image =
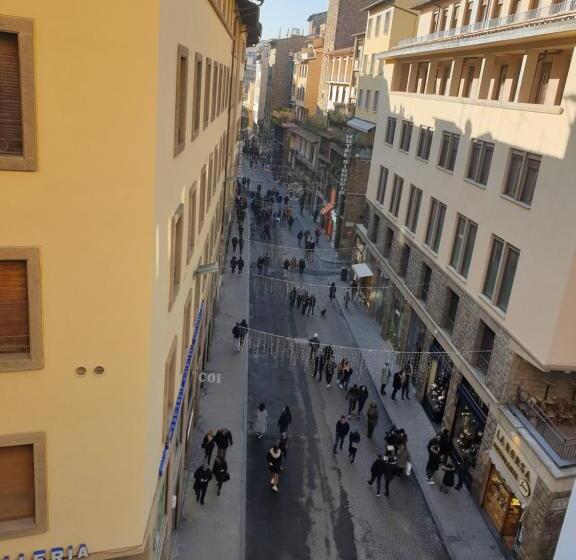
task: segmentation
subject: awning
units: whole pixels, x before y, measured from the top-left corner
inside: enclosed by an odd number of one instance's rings
[[[352,269],[356,277],[359,278],[372,277],[373,275],[372,271],[366,263],[358,263],[360,264],[356,264],[352,265]]]
[[[331,210],[332,210],[333,206],[333,204],[331,203],[327,203],[320,211],[320,215],[324,215]]]
[[[362,132],[366,133],[370,131],[377,126],[373,123],[357,118],[353,118],[347,121],[347,126],[353,128]]]
[[[320,137],[310,131],[304,129],[298,126],[290,129],[291,132],[296,134],[302,137],[311,143],[316,143],[320,141]]]

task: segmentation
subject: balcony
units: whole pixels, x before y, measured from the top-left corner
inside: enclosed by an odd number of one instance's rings
[[[527,35],[531,34],[536,26],[544,25],[556,20],[576,20],[576,0],[568,0],[568,1],[539,8],[498,18],[490,19],[463,26],[400,40],[396,48],[391,50],[391,54],[399,50],[441,40],[450,41],[455,41],[470,35],[480,35],[499,31],[510,28],[527,28]]]
[[[542,438],[561,460],[562,466],[576,464],[576,401],[569,402],[565,399],[556,397],[546,398],[541,400],[519,387],[516,396],[516,406],[528,423],[524,422],[531,431],[535,431]]]

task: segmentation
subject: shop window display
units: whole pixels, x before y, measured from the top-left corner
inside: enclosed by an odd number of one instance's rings
[[[450,382],[453,364],[444,352],[444,350],[435,339],[430,348],[430,357],[427,387],[424,402],[424,407],[431,420],[438,423],[442,422]]]

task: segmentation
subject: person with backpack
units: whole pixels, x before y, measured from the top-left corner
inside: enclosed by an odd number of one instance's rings
[[[350,463],[354,462],[358,447],[361,437],[357,429],[352,429],[349,434],[349,447],[348,447]]]
[[[369,396],[369,392],[367,386],[362,384],[359,388],[358,409],[358,416],[360,415],[362,411]]]
[[[326,388],[330,389],[332,380],[336,368],[336,364],[333,358],[331,357],[327,362],[325,366],[326,378],[326,384],[327,382]]]
[[[287,433],[292,420],[291,412],[289,406],[285,405],[280,416],[278,420],[277,425],[281,434],[283,433]]]
[[[232,435],[230,431],[226,428],[220,428],[217,432],[214,438],[217,448],[217,455],[225,459],[228,447],[233,445]]]
[[[234,339],[234,351],[239,352],[240,352],[240,325],[237,321],[234,327],[233,326],[232,332]]]
[[[386,470],[385,466],[386,462],[383,457],[383,455],[379,454],[376,459],[373,463],[371,467],[371,478],[367,482],[370,487],[376,481],[377,498],[381,496],[381,480]]]

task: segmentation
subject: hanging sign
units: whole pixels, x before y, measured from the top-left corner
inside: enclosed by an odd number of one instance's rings
[[[352,154],[353,134],[347,134],[345,138],[345,144],[344,157],[341,170],[339,183],[341,188],[345,189],[348,177],[349,167]]]
[[[63,547],[56,547],[49,549],[42,549],[34,551],[31,555],[27,555],[24,553],[19,553],[11,557],[10,555],[5,555],[1,558],[4,560],[70,560],[88,558],[89,552],[86,544],[79,544],[74,554],[74,546],[70,545],[65,548]]]

